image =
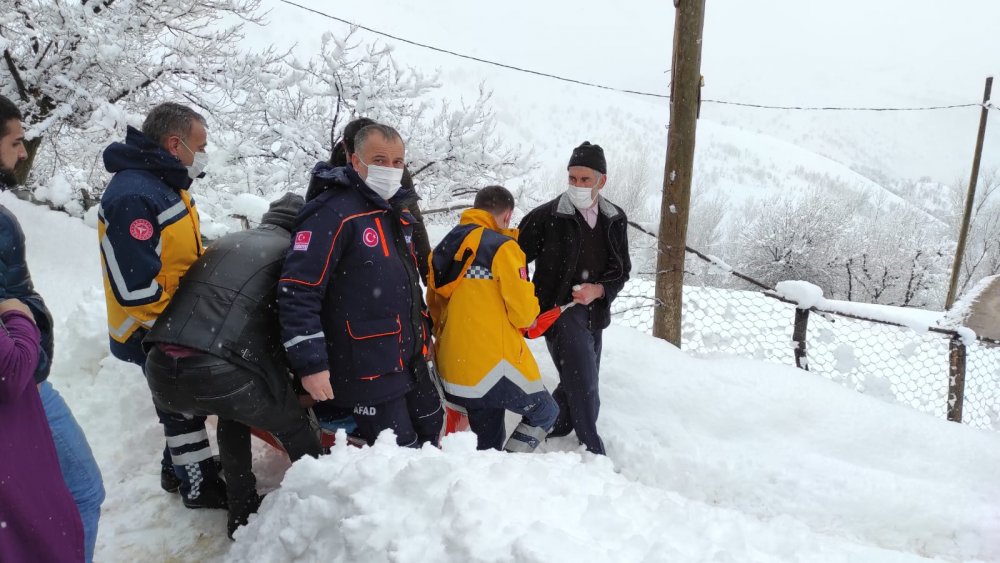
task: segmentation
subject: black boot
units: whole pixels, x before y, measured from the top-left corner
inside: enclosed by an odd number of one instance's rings
[[[163,490],[169,493],[174,493],[178,491],[181,484],[181,480],[175,473],[172,466],[161,466],[160,485]]]
[[[229,508],[227,527],[227,536],[232,539],[235,532],[239,527],[247,524],[249,515],[257,512],[265,495],[259,495],[255,493],[252,498],[246,501],[233,501]]]
[[[216,475],[211,481],[203,482],[199,488],[197,496],[183,496],[183,503],[185,507],[192,509],[208,508],[221,509],[225,509],[228,507],[227,498],[227,491],[225,482]]]

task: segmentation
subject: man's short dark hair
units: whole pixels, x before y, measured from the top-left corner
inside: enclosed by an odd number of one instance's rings
[[[355,137],[360,130],[369,125],[377,124],[374,120],[365,117],[361,117],[351,121],[345,126],[340,139],[334,144],[330,160],[330,164],[334,166],[345,166],[348,164],[349,154],[355,153]]]
[[[23,118],[22,114],[17,106],[9,99],[1,95],[0,96],[0,137],[6,136],[8,133],[8,123],[13,120],[17,120],[20,122]]]
[[[353,147],[355,153],[360,153],[370,136],[377,133],[381,135],[384,139],[391,142],[397,140],[403,142],[401,135],[393,127],[383,124],[375,123],[361,128],[354,137]]]
[[[142,126],[142,132],[148,138],[162,145],[169,136],[176,136],[186,138],[190,136],[195,119],[207,128],[207,122],[201,114],[186,106],[171,102],[167,102],[154,107],[148,115]]]
[[[477,192],[474,203],[474,207],[492,213],[490,214],[499,215],[511,210],[515,207],[515,201],[513,196],[509,190],[502,186],[496,185],[493,185],[482,188]]]

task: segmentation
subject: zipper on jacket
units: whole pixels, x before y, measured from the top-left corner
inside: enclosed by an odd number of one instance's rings
[[[195,236],[197,256],[202,256],[204,250],[200,233],[200,219],[196,214],[190,202],[190,195],[183,193],[177,194],[180,196],[187,210],[192,223],[192,227]]]
[[[397,216],[395,211],[387,211],[388,216],[394,220],[392,227],[394,246],[399,254],[408,278],[411,294],[411,328],[414,333],[414,355],[420,352],[426,342],[426,337],[422,315],[422,295],[420,291],[420,280],[415,258],[411,263],[403,258],[407,253],[412,254],[406,245],[401,230],[401,216]],[[411,361],[415,358],[411,355]]]

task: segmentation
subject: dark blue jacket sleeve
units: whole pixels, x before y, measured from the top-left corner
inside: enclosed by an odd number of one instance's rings
[[[156,279],[162,268],[160,252],[160,235],[161,231],[156,208],[152,201],[140,195],[131,195],[118,198],[113,202],[103,205],[101,211],[105,229],[101,242],[101,251],[104,257],[110,285],[119,304],[126,307],[136,307],[158,303],[163,295],[163,291]],[[165,304],[154,313],[159,313]]]
[[[298,227],[292,238],[292,244],[287,253],[278,287],[278,304],[282,338],[291,369],[296,376],[302,377],[330,369],[322,320],[322,311],[327,285],[343,253],[344,242],[347,238],[341,231],[342,219],[338,213],[323,205],[308,205],[303,210]]]
[[[15,217],[6,208],[0,207],[0,299],[18,299],[30,308],[37,326],[41,333],[41,343],[37,368],[35,372],[35,383],[40,383],[46,379],[49,373],[53,351],[53,322],[51,314],[40,295],[35,291],[26,259],[26,245],[23,231]]]

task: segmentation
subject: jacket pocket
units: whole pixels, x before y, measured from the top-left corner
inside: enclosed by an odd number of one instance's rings
[[[363,321],[346,321],[347,332],[351,343],[351,371],[355,377],[363,379],[373,379],[385,374],[402,371],[403,367],[401,348],[401,323],[398,317]]]

